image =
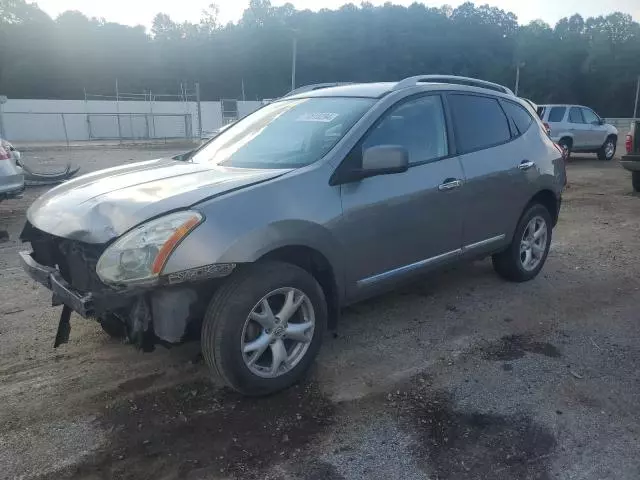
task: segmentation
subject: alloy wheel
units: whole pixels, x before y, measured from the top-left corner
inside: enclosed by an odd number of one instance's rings
[[[522,267],[528,272],[536,269],[544,257],[547,245],[547,239],[548,231],[546,221],[540,216],[534,216],[528,223],[523,234],[520,245],[520,259]]]
[[[265,378],[276,378],[292,370],[302,359],[308,350],[313,338],[315,323],[315,313],[310,298],[303,292],[293,287],[285,287],[274,290],[263,297],[253,308],[245,321],[240,346],[245,364],[253,374]]]

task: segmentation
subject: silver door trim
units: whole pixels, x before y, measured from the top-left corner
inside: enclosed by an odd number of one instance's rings
[[[462,248],[463,251],[471,250],[483,247],[499,241],[504,240],[506,236],[505,233],[497,236],[493,237],[477,242],[467,245]]]
[[[462,253],[462,249],[457,249],[410,264],[406,265],[378,274],[359,280],[356,283],[358,287],[364,287],[393,277],[399,275],[418,269],[436,262],[442,261],[459,255]]]

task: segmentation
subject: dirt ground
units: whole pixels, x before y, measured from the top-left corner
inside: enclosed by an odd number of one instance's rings
[[[7,228],[11,237],[0,248],[0,478],[49,479],[318,479],[539,479],[640,479],[640,281],[639,243],[640,197],[632,193],[629,174],[615,162],[603,163],[588,155],[569,162],[569,186],[547,264],[538,279],[526,284],[509,284],[496,277],[487,259],[430,277],[346,310],[336,337],[328,335],[308,381],[285,392],[265,399],[245,399],[211,382],[195,343],[146,355],[106,337],[96,324],[74,316],[70,344],[52,348],[60,307],[50,308],[50,293],[28,280],[18,266],[17,252],[25,247],[16,242],[28,205],[43,189],[30,189],[23,199],[0,203],[0,229]],[[91,149],[26,153],[28,163],[54,166],[69,158],[87,170],[173,153],[163,149]]]

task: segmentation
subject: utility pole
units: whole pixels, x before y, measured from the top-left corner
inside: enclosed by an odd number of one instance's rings
[[[516,73],[515,90],[514,92],[517,97],[518,95],[519,86],[520,76],[520,64],[518,63],[516,67]]]
[[[296,72],[297,50],[297,38],[294,33],[293,41],[292,62],[291,88],[292,92],[295,88],[296,82]]]
[[[640,90],[640,75],[638,75],[637,80],[636,93],[635,98],[634,109],[633,118],[636,119],[637,117],[638,102],[639,98]]]
[[[201,99],[200,86],[199,82],[195,82],[196,99],[197,105],[198,127],[198,135],[200,140],[202,140],[202,120]]]

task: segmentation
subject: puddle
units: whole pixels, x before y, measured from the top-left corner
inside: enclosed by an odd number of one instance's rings
[[[106,407],[99,422],[104,430],[110,432],[108,447],[84,463],[66,471],[53,473],[48,478],[110,478],[127,479],[150,478],[210,478],[213,474],[226,478],[264,478],[261,472],[281,462],[302,456],[304,448],[332,423],[333,407],[318,391],[313,384],[299,385],[279,394],[264,398],[245,398],[231,392],[221,391],[206,379],[152,392]]]
[[[549,460],[557,442],[551,432],[525,416],[503,416],[485,413],[457,411],[446,394],[414,394],[406,412],[409,429],[417,436],[415,454],[418,462],[432,477],[442,480],[471,480],[489,478],[493,480],[529,479],[546,480],[551,478],[548,472]]]
[[[524,335],[507,335],[498,340],[480,348],[485,359],[497,361],[515,360],[524,357],[526,353],[531,353],[543,355],[552,358],[558,358],[562,356],[559,350],[553,344],[535,341],[529,337]]]

